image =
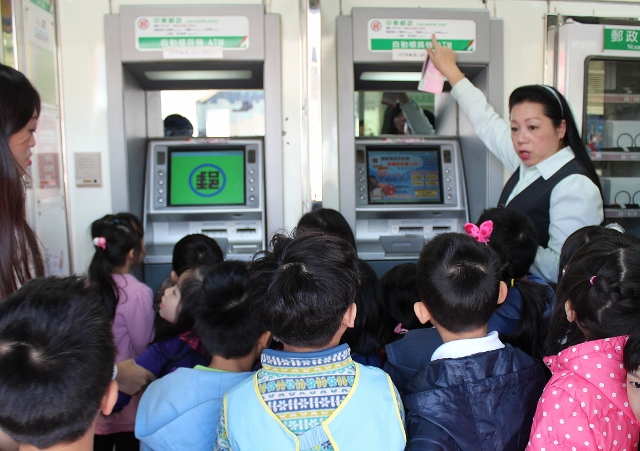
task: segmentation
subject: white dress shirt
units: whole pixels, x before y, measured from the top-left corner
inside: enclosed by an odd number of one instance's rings
[[[500,340],[497,331],[493,331],[484,337],[479,338],[463,339],[455,340],[445,343],[437,348],[431,357],[431,361],[450,358],[460,358],[483,352],[488,352],[506,347]]]
[[[518,194],[525,189],[539,177],[547,179],[553,175],[567,163],[575,158],[572,149],[566,147],[534,166],[528,167],[518,156],[514,148],[509,124],[499,116],[487,102],[484,94],[465,78],[456,84],[451,93],[473,126],[477,134],[492,153],[498,158],[510,173],[520,170],[519,180],[508,199],[507,204]],[[551,192],[549,217],[550,218],[548,247],[538,247],[531,272],[553,283],[557,282],[559,254],[567,237],[580,228],[591,225],[599,225],[603,220],[603,203],[599,188],[587,177],[580,174],[572,174],[560,181]]]

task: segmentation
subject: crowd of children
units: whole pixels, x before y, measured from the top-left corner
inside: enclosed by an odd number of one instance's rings
[[[525,215],[504,207],[485,210],[476,224],[466,224],[465,233],[442,233],[424,245],[417,262],[397,265],[380,278],[371,266],[357,257],[353,233],[338,211],[323,209],[306,214],[291,235],[278,234],[250,262],[226,261],[215,240],[199,234],[185,236],[174,248],[173,270],[155,294],[129,272],[143,261],[145,251],[141,221],[129,213],[110,214],[94,222],[91,229],[95,253],[86,277],[33,279],[0,304],[0,428],[24,449],[127,450],[465,450],[638,449],[640,408],[640,240],[615,230],[591,225],[569,236],[561,253],[557,287],[529,273],[537,248],[536,228]]]

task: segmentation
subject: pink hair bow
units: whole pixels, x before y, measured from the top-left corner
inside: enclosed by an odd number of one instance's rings
[[[409,332],[410,331],[402,327],[402,323],[398,323],[394,330],[394,333],[398,334],[403,335]]]
[[[481,243],[488,244],[493,230],[493,223],[490,219],[482,223],[479,227],[472,223],[466,223],[464,227],[465,231],[467,234]]]
[[[106,250],[106,239],[103,237],[96,237],[93,239],[93,243],[95,247],[98,247],[104,250]]]

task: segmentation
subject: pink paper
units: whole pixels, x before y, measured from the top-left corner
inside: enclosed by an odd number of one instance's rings
[[[445,78],[444,76],[435,66],[428,56],[422,69],[422,75],[418,86],[418,90],[435,94],[443,93]]]

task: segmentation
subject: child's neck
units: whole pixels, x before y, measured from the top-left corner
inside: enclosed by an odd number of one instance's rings
[[[248,372],[253,369],[256,359],[252,352],[249,355],[235,359],[226,359],[218,355],[214,355],[208,368],[231,372]]]
[[[455,333],[448,330],[437,324],[435,326],[442,339],[444,343],[450,342],[456,340],[466,339],[481,338],[486,337],[488,333],[488,330],[486,325],[483,327],[470,331]]]
[[[91,427],[84,436],[72,443],[60,444],[44,449],[37,448],[33,446],[22,444],[18,447],[19,451],[93,451],[94,431],[95,427]]]

